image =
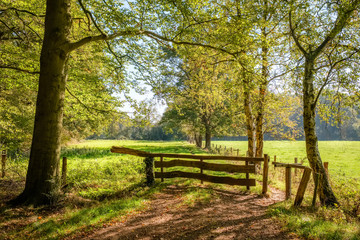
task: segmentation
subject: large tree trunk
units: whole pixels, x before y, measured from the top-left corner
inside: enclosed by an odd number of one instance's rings
[[[338,202],[333,192],[331,187],[321,159],[318,147],[318,141],[316,133],[315,122],[315,115],[316,105],[315,101],[314,78],[314,63],[315,59],[311,55],[306,57],[305,66],[305,73],[303,81],[303,104],[304,108],[303,112],[304,126],[306,145],[307,157],[312,168],[315,174],[319,174],[319,188],[318,192],[321,204],[323,205],[332,206],[339,203]]]
[[[66,64],[69,54],[67,37],[71,26],[70,5],[70,0],[47,0],[46,16],[45,21],[45,32],[40,61],[40,68],[39,87],[36,107],[35,122],[29,164],[26,179],[25,190],[11,203],[18,204],[30,204],[37,205],[48,204],[52,202],[56,196],[58,189],[58,173],[60,153],[60,137],[62,126],[62,121],[66,80],[67,76],[66,71]]]

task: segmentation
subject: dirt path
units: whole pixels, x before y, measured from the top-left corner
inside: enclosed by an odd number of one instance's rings
[[[186,189],[176,186],[170,186],[159,194],[156,195],[152,201],[150,210],[135,216],[122,223],[117,224],[100,230],[91,235],[86,239],[141,239],[145,240],[156,239],[218,239],[298,239],[293,235],[282,231],[279,225],[266,215],[266,210],[268,206],[283,199],[282,193],[274,190],[271,198],[263,198],[254,194],[240,194],[230,191],[216,190],[218,198],[212,202],[188,207],[181,205],[182,201],[180,197]]]

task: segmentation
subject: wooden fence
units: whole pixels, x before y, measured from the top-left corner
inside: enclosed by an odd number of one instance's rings
[[[236,156],[240,156],[241,153],[239,149],[231,148],[233,147],[228,148],[225,146],[220,145],[216,144],[212,144],[212,148],[211,148],[213,152],[220,154],[227,155]]]
[[[152,184],[154,182],[154,178],[160,178],[162,182],[166,178],[174,178],[178,177],[195,179],[208,182],[244,186],[248,187],[257,185],[255,179],[250,179],[248,174],[256,174],[255,164],[249,164],[252,163],[263,163],[263,188],[262,190],[263,194],[267,194],[268,170],[268,166],[269,158],[267,154],[263,158],[228,156],[204,155],[169,154],[163,153],[152,153],[121,147],[112,147],[111,152],[118,153],[135,155],[136,156],[145,157],[147,180],[148,184]],[[247,177],[241,179],[230,177],[209,175],[204,173],[205,170],[226,172],[231,173],[245,173]],[[165,170],[168,168],[177,166],[198,168],[200,172],[171,171],[167,172]],[[214,161],[212,160],[227,161],[225,160],[236,162],[245,162],[245,165],[239,165],[224,163],[219,163],[203,162],[206,161]],[[161,169],[154,174],[153,167]],[[155,161],[155,165],[153,165],[154,159],[157,157],[161,159]],[[165,161],[165,158],[172,159]]]

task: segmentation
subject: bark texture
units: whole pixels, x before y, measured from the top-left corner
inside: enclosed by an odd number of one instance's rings
[[[320,176],[319,181],[319,185],[318,192],[320,201],[322,205],[333,206],[331,205],[339,204],[333,192],[331,187],[324,167],[321,159],[320,154],[318,147],[318,139],[316,133],[315,123],[316,109],[315,95],[314,82],[314,63],[315,59],[312,55],[307,55],[305,62],[305,72],[303,80],[303,104],[304,108],[303,112],[304,126],[306,145],[307,157],[312,168],[314,172]]]
[[[255,119],[253,115],[251,102],[250,89],[248,80],[244,77],[243,81],[245,89],[244,92],[244,106],[246,119],[246,123],[248,140],[248,156],[253,157],[255,157],[256,151],[256,128]]]
[[[268,34],[265,26],[262,30],[262,71],[261,73],[262,77],[259,88],[259,95],[257,111],[256,122],[256,151],[255,156],[258,157],[263,157],[263,152],[264,132],[263,127],[264,119],[265,97],[267,89],[268,83],[269,74],[268,67],[268,57],[269,49],[267,45],[267,36]],[[267,21],[267,12],[265,12],[263,17],[265,22]],[[266,0],[264,4],[267,4]]]
[[[211,130],[210,126],[207,125],[205,128],[205,149],[206,149],[210,150],[211,148]]]
[[[40,74],[33,136],[25,189],[12,203],[19,204],[28,204],[37,205],[50,204],[55,198],[59,188],[58,173],[60,154],[60,146],[65,90],[65,86],[67,77],[66,70],[66,64],[69,54],[67,37],[71,26],[70,5],[70,0],[47,0],[46,16],[45,21],[45,32],[41,54],[40,63]]]

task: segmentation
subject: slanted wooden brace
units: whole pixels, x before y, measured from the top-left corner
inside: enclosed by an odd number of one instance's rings
[[[300,206],[302,202],[304,195],[306,189],[309,181],[312,170],[311,168],[302,165],[298,163],[288,164],[287,163],[273,162],[274,167],[285,167],[286,169],[285,175],[286,189],[286,199],[292,198],[291,197],[291,168],[300,169],[304,169],[303,175],[298,188],[294,203],[294,206]]]

